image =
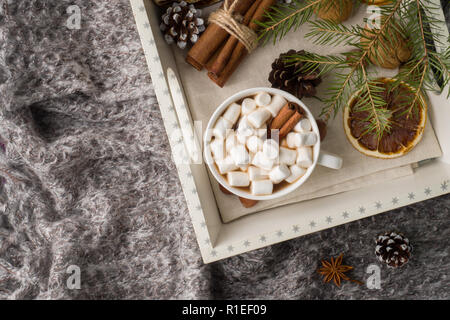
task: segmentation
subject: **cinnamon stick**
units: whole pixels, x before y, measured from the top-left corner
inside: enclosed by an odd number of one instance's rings
[[[219,48],[211,57],[204,66],[208,71],[212,66],[216,60],[219,54],[222,50],[226,42],[224,42]]]
[[[222,88],[226,82],[242,61],[248,53],[247,50],[243,44],[239,42],[236,46],[227,64],[220,74],[220,75],[210,72],[208,72],[208,76],[218,85]],[[261,20],[264,14],[277,0],[262,0],[260,4],[252,18],[248,26],[251,30],[256,30],[259,26],[253,21],[257,20]]]
[[[232,193],[220,184],[219,183],[219,187],[221,191],[225,194],[229,195],[233,195],[233,193]]]
[[[238,39],[231,35],[226,42],[223,48],[221,49],[219,54],[212,65],[207,69],[211,72],[217,75],[220,75],[222,71],[225,67],[229,61],[234,49],[239,42]],[[255,13],[260,4],[262,0],[256,0],[249,9],[245,15],[243,19],[242,24],[247,26],[251,21],[251,19]]]
[[[239,198],[239,199],[242,205],[246,208],[250,208],[256,205],[258,202],[257,200],[253,200],[240,197]]]
[[[288,135],[288,133],[292,131],[297,123],[301,120],[303,116],[297,111],[295,111],[295,112],[287,121],[281,128],[279,134],[279,139],[282,139]]]
[[[210,59],[217,50],[229,36],[228,32],[227,32],[216,24],[212,23],[208,25],[208,26],[196,43],[190,50],[187,56],[186,61],[193,66],[198,70],[201,70]],[[249,0],[233,0],[238,2],[235,8],[235,14],[239,15],[243,15],[249,9],[253,2]]]
[[[293,103],[291,102],[287,102],[285,106],[282,108],[278,114],[273,120],[271,124],[270,129],[274,130],[279,129],[284,125],[295,112],[297,110],[297,106]]]

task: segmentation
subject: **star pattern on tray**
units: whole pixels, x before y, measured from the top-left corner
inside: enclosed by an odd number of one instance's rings
[[[395,205],[399,203],[399,198],[398,197],[394,197],[393,199],[392,197],[392,204]]]
[[[331,216],[329,216],[326,218],[326,222],[329,224],[332,223],[333,218],[332,220]]]
[[[139,9],[140,12],[144,12],[145,11],[145,7],[144,6],[140,6]]]
[[[144,28],[149,29],[150,27],[150,25],[147,21],[144,25]]]
[[[276,233],[278,237],[281,237],[283,234],[284,233],[280,230]]]
[[[160,72],[158,75],[159,79],[163,79],[165,77],[163,72]]]
[[[206,228],[206,223],[205,222],[201,222],[200,226],[202,227],[200,228]]]
[[[294,225],[293,228],[292,228],[295,233],[298,233],[299,232],[299,228],[298,225]]]
[[[362,206],[361,206],[358,211],[359,211],[360,214],[364,214],[366,212],[366,208]]]
[[[151,46],[155,45],[155,43],[154,39],[152,39],[149,41],[149,45]]]
[[[156,56],[153,58],[154,62],[159,62],[160,60],[159,56]]]
[[[202,211],[202,209],[201,205],[197,205],[195,209],[198,211]]]
[[[210,240],[209,239],[205,239],[204,243],[207,245],[211,244],[210,243]]]
[[[167,89],[166,88],[163,92],[163,93],[165,96],[169,96],[170,94],[169,90]]]
[[[244,246],[246,247],[249,247],[251,243],[247,240],[244,242]]]
[[[260,239],[261,242],[266,242],[266,237],[265,236],[261,236]]]
[[[311,221],[309,225],[310,225],[311,228],[314,228],[316,226],[316,222],[312,221]]]
[[[443,183],[442,181],[441,187],[442,191],[447,191],[448,187],[448,181],[444,181]]]
[[[430,187],[426,187],[424,191],[425,195],[429,196],[432,192],[431,188]]]
[[[179,128],[179,124],[176,122],[175,121],[172,125],[173,130],[174,129],[178,129]]]
[[[217,253],[214,249],[212,252],[211,250],[211,256],[215,257],[216,255],[217,257]]]
[[[228,245],[228,251],[231,252],[235,249],[234,248],[231,244],[229,247]]]
[[[412,192],[408,194],[408,199],[413,200],[415,199],[415,194]]]
[[[349,217],[349,213],[346,211],[345,210],[342,214],[342,215],[344,219]]]
[[[382,208],[382,204],[381,201],[377,201],[375,204],[375,206],[377,209],[381,209]]]

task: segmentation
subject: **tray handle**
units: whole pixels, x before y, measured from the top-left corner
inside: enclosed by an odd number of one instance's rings
[[[181,129],[182,137],[186,151],[189,156],[191,163],[196,164],[202,164],[202,154],[200,145],[192,119],[189,111],[187,105],[183,90],[178,78],[172,68],[167,68],[167,75],[169,88],[179,125]]]

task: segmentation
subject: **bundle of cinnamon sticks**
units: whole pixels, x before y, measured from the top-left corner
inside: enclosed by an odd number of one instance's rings
[[[196,68],[197,70],[201,70],[205,67],[208,71],[208,75],[218,86],[223,87],[227,81],[248,53],[246,47],[232,35],[215,23],[211,23],[196,43],[188,53],[186,61]],[[258,26],[255,22],[263,19],[264,14],[277,0],[232,0],[236,3],[234,11],[234,16],[241,17],[240,22],[255,32]]]

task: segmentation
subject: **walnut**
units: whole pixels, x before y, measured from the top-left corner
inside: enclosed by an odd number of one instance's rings
[[[340,23],[347,20],[351,16],[353,9],[353,0],[343,0],[339,1],[335,0],[326,0],[326,2],[322,5],[320,9],[316,11],[317,16],[322,19],[330,20],[336,23]]]
[[[368,55],[370,61],[374,64],[384,68],[394,69],[409,60],[411,54],[411,50],[408,44],[408,42],[398,30],[399,26],[394,27],[388,27],[383,33],[383,37],[379,37],[379,42],[373,46]],[[377,29],[371,32],[367,25],[364,34],[366,37],[361,37],[360,43],[364,49],[369,45],[370,39],[374,37],[374,32],[381,32]]]

